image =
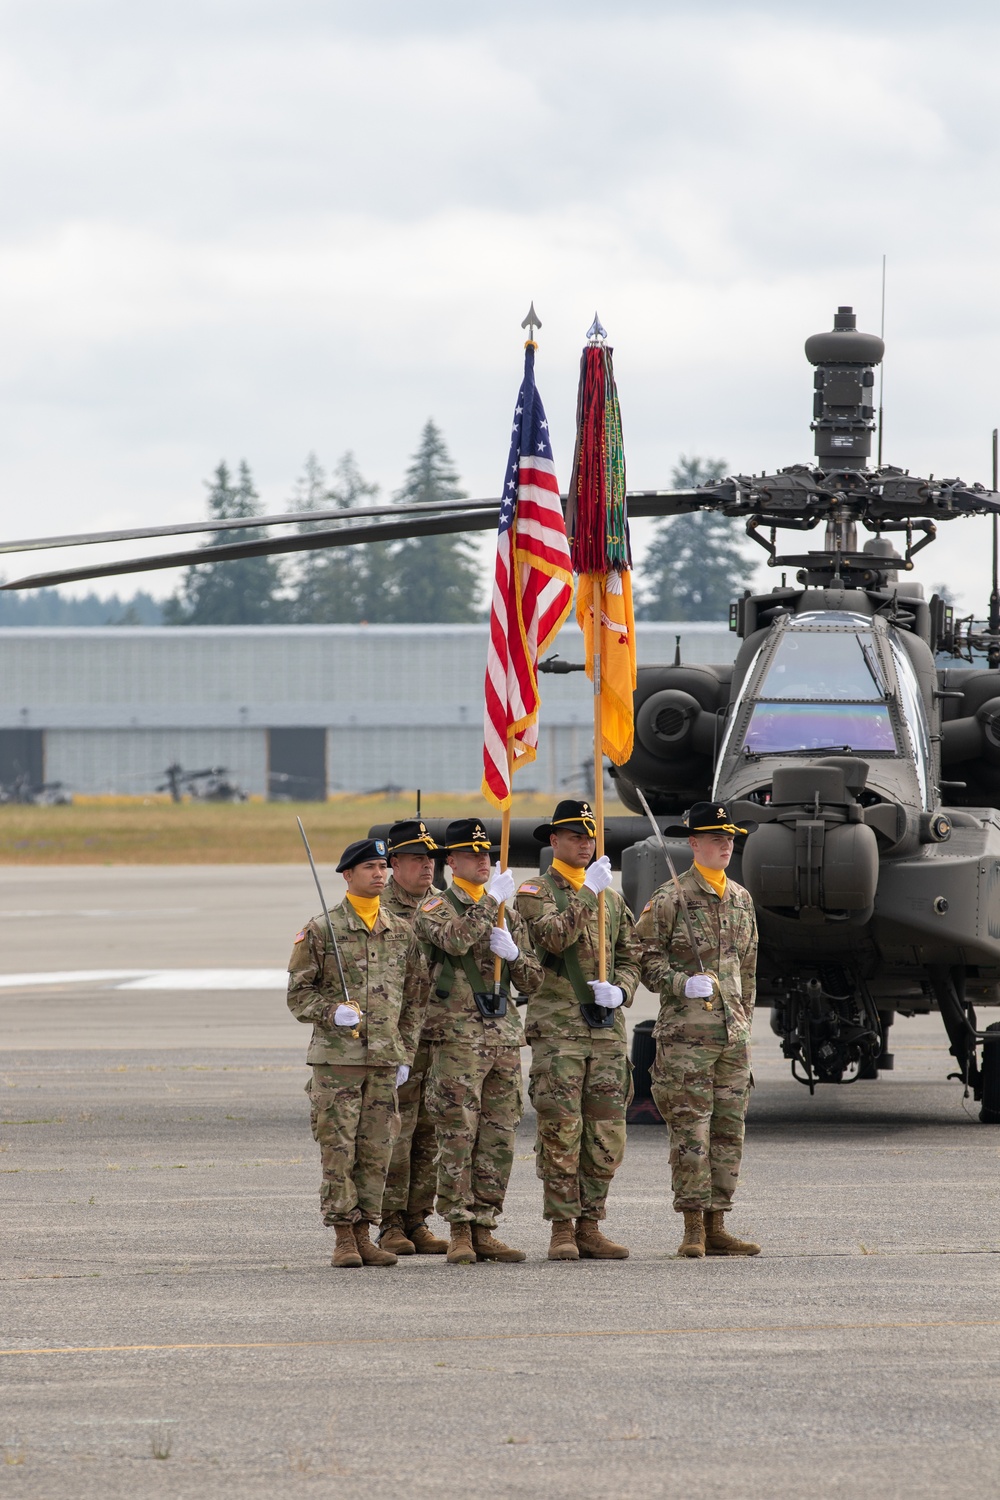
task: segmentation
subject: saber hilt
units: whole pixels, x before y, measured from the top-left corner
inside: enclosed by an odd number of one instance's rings
[[[335,960],[345,1004],[361,1012],[350,998],[340,952],[329,911],[309,843],[300,817],[296,819],[309,862],[325,919],[328,935]],[[356,1028],[351,1031],[352,1036],[356,1037],[360,1034]]]
[[[691,949],[700,971],[705,972],[698,947],[685,893],[681,885],[663,834],[657,823],[646,798],[639,787],[634,788],[646,814],[665,859],[677,893]]]

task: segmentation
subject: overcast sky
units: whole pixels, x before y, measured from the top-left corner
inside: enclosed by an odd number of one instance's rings
[[[0,0],[0,498],[8,536],[159,523],[203,514],[203,480],[220,459],[249,461],[268,509],[283,509],[309,449],[330,467],[347,448],[387,493],[396,488],[428,415],[440,424],[467,491],[478,497],[498,492],[530,299],[543,320],[537,366],[562,484],[568,481],[579,349],[596,307],[615,347],[631,487],[665,487],[680,453],[726,458],[732,471],[771,469],[811,457],[811,375],[801,343],[849,302],[866,330],[879,331],[882,253],[888,257],[885,459],[913,470],[989,481],[990,429],[1000,421],[1000,312],[998,172],[1000,13],[995,5],[888,0],[873,8],[783,2],[510,0],[502,6],[467,0],[170,0]],[[917,576],[948,580],[971,609],[987,607],[988,521],[952,522]],[[108,588],[170,591],[170,576],[146,575]],[[38,554],[6,572],[34,572]]]

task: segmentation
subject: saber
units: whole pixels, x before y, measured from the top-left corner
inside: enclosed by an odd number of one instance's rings
[[[358,1011],[358,1007],[350,999],[340,953],[329,912],[309,843],[300,817],[296,819],[309,862],[325,918],[328,934],[335,959],[340,983],[344,998],[344,1003]],[[354,1028],[351,1034],[357,1038],[359,1032]]]
[[[704,973],[704,967],[700,954],[684,891],[680,885],[679,878],[666,844],[665,838],[656,821],[645,796],[639,787],[634,788],[646,814],[665,859],[676,889],[680,904],[690,946],[698,964],[699,970]]]

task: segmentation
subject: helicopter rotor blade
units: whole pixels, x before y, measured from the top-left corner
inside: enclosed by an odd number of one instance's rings
[[[334,528],[322,528],[288,536],[202,547],[197,549],[32,575],[0,584],[0,591],[15,591],[213,562],[307,551],[384,541],[489,529],[498,525],[498,502],[481,500],[469,502],[443,502],[439,505],[399,505],[303,514],[311,522],[326,514],[344,523]],[[176,527],[150,528],[130,533],[107,533],[45,539],[0,545],[0,552],[85,544],[96,541],[119,541],[134,537],[167,536],[196,530],[217,532],[244,527],[295,522],[295,516],[215,521]],[[706,495],[693,491],[638,491],[627,498],[632,513],[635,517],[668,516],[705,507]],[[402,516],[410,519],[359,526],[351,524],[358,518]]]
[[[0,584],[0,591],[13,591],[55,586],[66,583],[208,563],[356,545],[367,543],[497,528],[499,508],[494,502],[491,510],[445,514],[390,523],[386,522],[360,526],[347,526],[255,541],[241,542],[174,553],[34,575]]]
[[[248,518],[238,517],[204,521],[177,523],[163,526],[23,539],[0,543],[0,554],[147,539],[205,532],[216,532],[335,520],[349,520],[406,514],[434,514],[451,510],[464,512],[480,509],[496,509],[496,500],[458,500],[454,501],[401,503],[375,507],[339,508],[289,513]]]

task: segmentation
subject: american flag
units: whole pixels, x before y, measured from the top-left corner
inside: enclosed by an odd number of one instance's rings
[[[534,346],[526,345],[524,375],[515,410],[510,453],[500,510],[485,689],[484,758],[483,794],[501,811],[511,804],[511,769],[535,759],[538,739],[537,660],[556,636],[571,607],[573,584],[572,565],[545,414],[534,382]]]

